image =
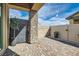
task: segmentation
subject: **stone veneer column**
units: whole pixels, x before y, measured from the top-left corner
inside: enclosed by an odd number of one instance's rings
[[[37,42],[38,36],[38,15],[36,11],[31,11],[30,18],[30,43],[33,43]]]

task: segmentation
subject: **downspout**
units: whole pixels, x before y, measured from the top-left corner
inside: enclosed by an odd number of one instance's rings
[[[69,25],[67,25],[67,39],[69,42]]]

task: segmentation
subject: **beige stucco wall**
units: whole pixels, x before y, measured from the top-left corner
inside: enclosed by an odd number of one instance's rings
[[[79,24],[71,24],[73,25],[69,25],[69,40],[74,42],[78,42],[79,44]]]
[[[73,19],[71,19],[69,20],[70,24],[73,24],[74,23]]]
[[[49,29],[49,27],[45,26],[38,26],[38,38],[42,38],[45,37],[45,36],[47,33]]]
[[[66,25],[63,25],[59,26],[52,26],[51,29],[51,38],[54,38],[54,33],[55,31],[59,32],[60,36],[59,34],[60,39],[67,40],[67,30],[66,32],[67,26]]]
[[[79,43],[79,24],[69,24],[71,25],[66,25],[54,26],[51,27],[51,38],[54,38],[54,32],[57,31],[59,32],[60,36],[59,40],[60,39],[63,40],[70,41],[74,43]],[[66,31],[67,28],[69,31]]]

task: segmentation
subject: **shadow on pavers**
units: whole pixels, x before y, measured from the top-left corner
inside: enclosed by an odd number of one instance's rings
[[[7,48],[3,54],[0,56],[21,56],[19,55],[8,48]]]
[[[73,46],[79,48],[79,44],[73,43],[69,41],[60,40],[53,38],[49,38],[60,42],[61,42],[65,44]]]

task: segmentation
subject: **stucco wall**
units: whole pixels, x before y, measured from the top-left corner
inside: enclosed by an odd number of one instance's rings
[[[38,26],[38,38],[42,38],[45,37],[45,36],[47,33],[49,29],[49,27],[43,26]]]
[[[78,42],[79,44],[79,24],[71,24],[73,25],[69,25],[69,40],[71,41]]]
[[[59,38],[65,40],[67,40],[67,30],[66,32],[67,26],[66,25],[62,25],[60,26],[55,26],[51,27],[51,38],[54,38],[54,33],[55,31],[59,32]]]
[[[54,26],[51,27],[51,38],[54,38],[54,32],[57,31],[59,32],[59,39],[63,40],[70,41],[74,43],[79,43],[79,24],[69,24],[71,25],[66,25]],[[67,30],[68,28],[68,32]]]

